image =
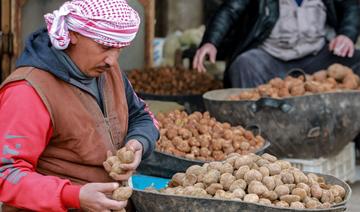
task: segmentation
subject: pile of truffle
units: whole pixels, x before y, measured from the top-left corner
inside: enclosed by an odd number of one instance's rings
[[[228,154],[234,153],[247,154],[251,152],[255,152],[264,145],[265,141],[260,135],[254,135],[252,131],[246,130],[240,126],[233,127],[228,123],[220,123],[207,112],[203,113],[195,112],[189,115],[185,112],[181,112],[177,110],[166,114],[159,113],[156,118],[159,122],[161,136],[156,145],[157,150],[190,159],[195,159],[205,161],[224,160]]]
[[[318,93],[330,92],[342,90],[354,90],[359,88],[360,79],[358,75],[354,74],[352,70],[345,66],[338,64],[334,64],[329,66],[327,70],[323,70],[316,72],[312,75],[301,76],[296,78],[294,77],[288,76],[284,79],[279,78],[275,78],[269,81],[269,83],[261,85],[256,88],[241,92],[237,95],[230,96],[228,100],[256,100],[262,97],[283,98],[293,96],[299,96]]]
[[[153,68],[149,69],[141,70],[136,69],[129,72],[128,77],[134,88],[136,92],[151,94],[162,95],[191,95],[202,94],[209,90],[218,89],[222,87],[222,83],[219,81],[214,79],[214,77],[206,73],[200,73],[195,70],[190,70],[178,68],[168,67],[162,67],[158,68]]]
[[[188,168],[185,173],[178,173],[173,176],[171,181],[167,187],[159,191],[150,188],[146,190],[155,192],[159,192],[172,195],[180,195],[193,196],[203,198],[213,198],[256,203],[272,206],[301,209],[308,208],[329,208],[343,201],[346,195],[346,191],[342,186],[327,184],[323,178],[315,174],[305,174],[297,168],[292,167],[288,161],[278,160],[274,156],[267,154],[260,156],[253,154],[245,155],[241,156],[235,153],[230,155],[224,162],[214,162],[206,163],[202,166],[194,165]]]

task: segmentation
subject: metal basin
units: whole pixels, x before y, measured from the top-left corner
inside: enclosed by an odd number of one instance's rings
[[[233,125],[240,125],[245,126],[256,124],[262,129],[262,135],[272,142],[271,146],[266,151],[279,157],[294,158],[303,158],[301,159],[324,157],[338,153],[349,142],[356,137],[360,130],[360,91],[343,91],[328,93],[308,95],[297,97],[291,97],[282,99],[264,98],[254,101],[244,101],[246,100],[234,101],[228,100],[229,96],[237,94],[242,91],[250,89],[223,89],[206,92],[203,96],[206,108],[214,118],[221,122],[228,122]]]
[[[247,203],[238,201],[201,198],[187,196],[169,195],[157,193],[141,190],[134,188],[133,194],[131,198],[138,212],[146,212],[150,211],[163,212],[223,212],[236,212],[240,211],[247,212],[261,211],[268,212],[284,212],[297,211],[322,212],[327,211],[331,212],[346,211],[346,204],[351,195],[351,189],[349,185],[333,176],[318,174],[319,176],[323,176],[328,184],[336,184],[344,187],[346,191],[346,195],[343,202],[337,204],[331,208],[327,209],[295,209],[283,208],[272,206],[267,206],[255,203]]]

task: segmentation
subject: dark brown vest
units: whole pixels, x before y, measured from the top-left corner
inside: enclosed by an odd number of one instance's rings
[[[57,176],[68,179],[77,184],[84,184],[90,182],[106,182],[113,181],[103,167],[102,164],[106,159],[106,152],[109,150],[114,153],[119,148],[124,145],[124,139],[127,133],[128,123],[128,110],[126,97],[123,80],[120,71],[110,71],[103,74],[100,78],[103,84],[103,96],[104,114],[101,110],[94,97],[81,89],[63,81],[48,72],[33,68],[28,67],[15,70],[6,80],[2,85],[3,86],[14,81],[25,80],[34,88],[42,100],[50,114],[53,127],[53,134],[49,143],[40,157],[36,169],[40,174]]]

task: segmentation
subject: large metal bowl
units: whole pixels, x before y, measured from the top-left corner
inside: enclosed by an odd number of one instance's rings
[[[337,154],[345,146],[356,137],[360,130],[360,91],[341,91],[337,92],[308,95],[297,97],[291,97],[282,99],[262,98],[256,101],[248,101],[242,100],[238,101],[228,100],[228,97],[250,89],[223,89],[206,92],[203,96],[206,108],[214,118],[221,122],[228,122],[233,125],[240,125],[245,126],[255,124],[259,125],[262,130],[262,134],[272,142],[271,146],[266,151],[279,157],[294,158],[315,158]]]
[[[202,165],[208,161],[192,160],[165,153],[155,150],[149,157],[141,162],[136,172],[138,172],[142,174],[160,177],[166,178],[170,178],[176,173],[181,172],[185,172],[187,168],[193,165]],[[266,141],[263,146],[254,153],[256,154],[260,154],[264,153],[265,149],[270,146],[270,142]]]
[[[326,211],[337,212],[346,210],[346,204],[351,195],[351,189],[349,185],[333,176],[318,174],[319,176],[323,176],[328,184],[336,184],[344,187],[346,191],[346,195],[343,202],[337,204],[333,207],[328,209],[294,209],[271,206],[267,206],[256,203],[247,203],[238,201],[201,198],[187,196],[169,195],[136,189],[134,189],[133,194],[131,198],[138,212],[146,212],[150,211],[163,212],[223,212],[236,212],[240,211],[247,212],[261,211],[268,212],[288,212],[293,211],[322,212]]]

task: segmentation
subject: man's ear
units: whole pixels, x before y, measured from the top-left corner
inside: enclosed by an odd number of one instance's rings
[[[79,39],[79,34],[78,33],[73,31],[69,31],[70,41],[70,43],[74,45],[77,44],[77,43]]]

